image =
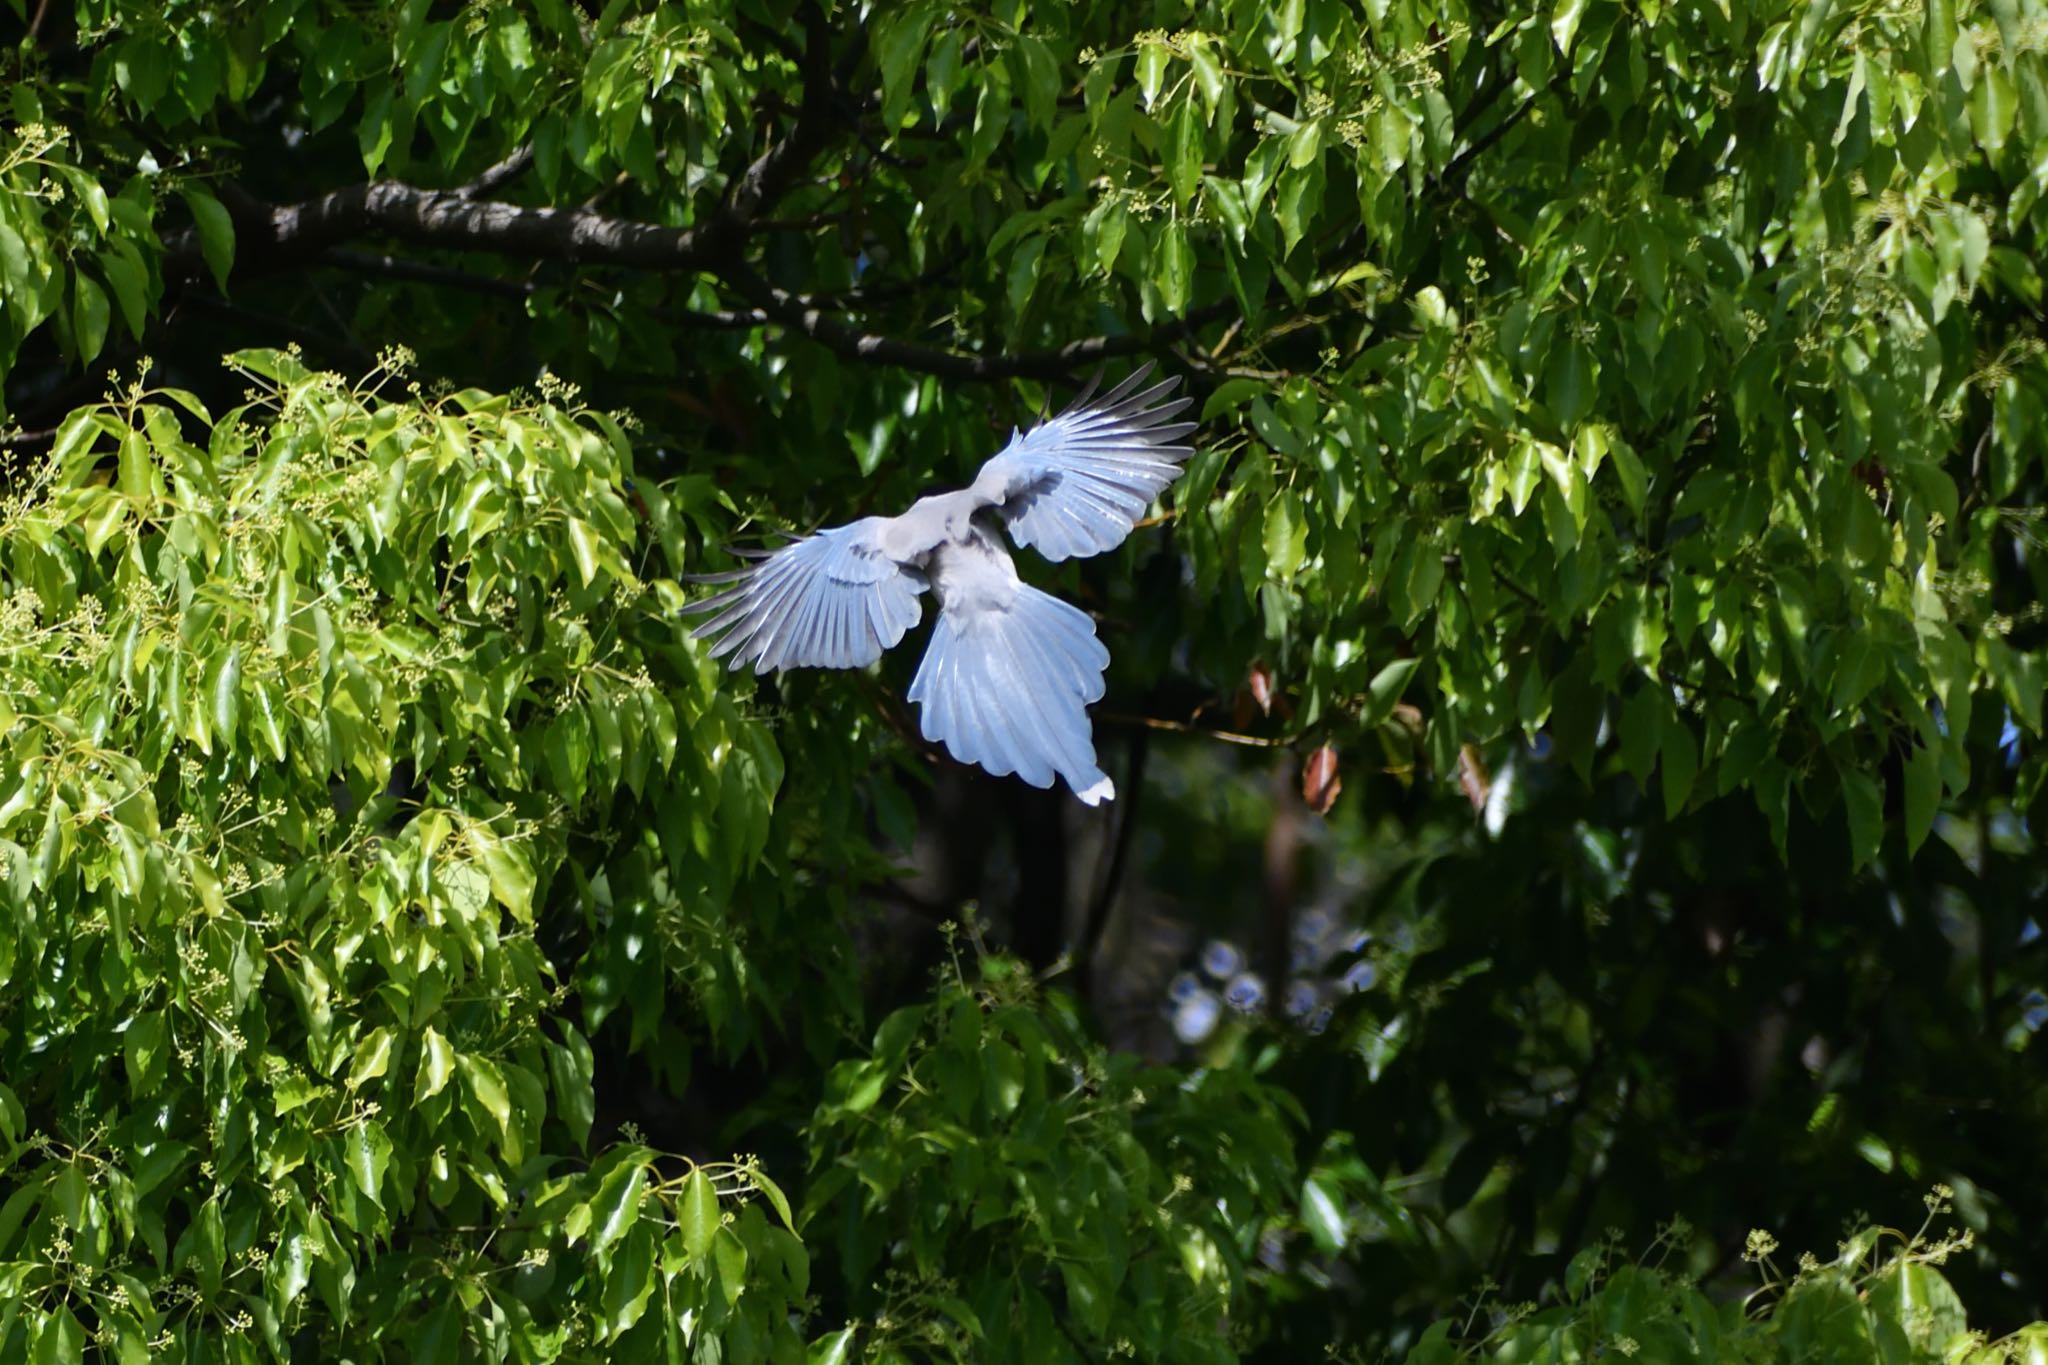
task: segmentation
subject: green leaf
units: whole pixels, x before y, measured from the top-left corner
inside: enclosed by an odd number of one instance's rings
[[[1177,316],[1186,312],[1192,289],[1195,260],[1185,226],[1178,221],[1171,221],[1161,230],[1155,255],[1155,280],[1167,311]]]
[[[909,111],[913,82],[936,12],[926,4],[913,4],[894,11],[878,23],[875,46],[881,72],[883,93],[882,118],[887,128],[893,131],[902,125]]]
[[[123,1042],[124,1063],[131,1087],[138,1092],[147,1092],[163,1079],[166,1050],[166,1026],[162,1011],[151,1010],[137,1015],[125,1030]]]
[[[355,1051],[346,1083],[350,1090],[359,1089],[370,1081],[383,1076],[388,1070],[397,1033],[391,1026],[381,1026],[364,1037]]]
[[[983,1075],[983,1091],[994,1113],[1005,1116],[1015,1112],[1024,1095],[1024,1072],[1023,1059],[1016,1049],[998,1039],[988,1038],[982,1042],[979,1053]]]
[[[1176,207],[1185,210],[1202,181],[1204,157],[1204,125],[1196,106],[1193,102],[1184,102],[1173,118],[1167,164]]]
[[[115,249],[102,250],[94,259],[109,285],[132,335],[140,340],[147,322],[148,306],[147,273],[134,254],[134,248],[124,241],[115,238]]]
[[[828,1334],[812,1343],[806,1353],[806,1365],[847,1365],[852,1360],[856,1329],[851,1326]]]
[[[1905,832],[1909,856],[1917,852],[1931,831],[1942,794],[1941,754],[1938,749],[1922,744],[1912,747],[1904,768],[1904,788]]]
[[[1454,1323],[1447,1319],[1439,1319],[1426,1329],[1404,1357],[1404,1365],[1452,1365],[1459,1357],[1458,1348],[1448,1339]]]
[[[1361,720],[1368,726],[1377,725],[1389,716],[1422,661],[1418,658],[1410,657],[1393,660],[1379,669],[1368,684],[1367,704]]]
[[[456,1061],[455,1051],[445,1037],[432,1026],[427,1026],[421,1035],[421,1052],[413,1099],[415,1106],[443,1091],[455,1069]]]
[[[1568,428],[1574,426],[1592,410],[1595,396],[1596,364],[1590,351],[1574,337],[1554,348],[1545,374],[1546,402],[1561,425]]]
[[[1685,809],[1698,773],[1700,757],[1698,743],[1691,726],[1681,715],[1667,717],[1661,728],[1662,786],[1666,819],[1674,819]]]
[[[457,1066],[470,1093],[481,1108],[495,1121],[502,1137],[510,1138],[513,1130],[510,1097],[502,1071],[490,1058],[474,1054],[458,1054]]]
[[[653,1233],[643,1224],[634,1227],[605,1271],[602,1305],[605,1335],[613,1341],[638,1322],[644,1313],[655,1288]]]
[[[201,1288],[209,1294],[218,1292],[225,1262],[225,1228],[217,1197],[209,1197],[203,1201],[179,1245],[178,1262],[192,1267]]]
[[[1302,1224],[1307,1228],[1318,1249],[1326,1255],[1336,1255],[1342,1251],[1347,1241],[1348,1221],[1343,1212],[1343,1199],[1319,1176],[1312,1176],[1303,1184],[1300,1203]]]
[[[420,1365],[453,1365],[461,1360],[461,1348],[464,1335],[464,1316],[457,1298],[444,1294],[438,1298],[410,1342],[410,1360]]]
[[[1121,199],[1112,197],[1103,199],[1084,222],[1084,231],[1093,231],[1097,263],[1104,276],[1112,274],[1126,236],[1129,224],[1129,212]]]
[[[1852,870],[1861,870],[1875,858],[1881,839],[1883,789],[1879,779],[1861,768],[1843,765],[1838,770],[1845,811],[1848,821],[1852,854]]]
[[[1317,161],[1307,165],[1288,169],[1280,177],[1274,214],[1282,228],[1285,248],[1290,253],[1307,232],[1320,208],[1325,185],[1323,162]]]
[[[697,1168],[688,1178],[677,1209],[678,1224],[687,1253],[693,1261],[701,1261],[708,1252],[720,1225],[720,1214],[716,1192],[710,1177],[702,1168]]]
[[[533,918],[532,898],[536,887],[527,849],[521,844],[503,839],[477,825],[470,830],[469,839],[484,865],[494,897],[518,920],[530,924]]]
[[[392,1143],[382,1123],[375,1119],[365,1119],[348,1127],[343,1136],[342,1143],[346,1168],[357,1188],[374,1203],[382,1206],[381,1185],[393,1152]]]
[[[232,218],[224,207],[210,192],[196,185],[187,184],[180,187],[180,192],[194,220],[202,255],[222,295],[228,292],[228,279],[233,267],[236,243]]]
[[[1007,275],[1007,295],[1012,316],[1019,317],[1024,314],[1038,280],[1040,263],[1048,241],[1043,235],[1033,235],[1020,243],[1012,250]]]
[[[1654,686],[1646,686],[1638,689],[1623,706],[1620,730],[1620,747],[1624,768],[1640,782],[1645,782],[1661,751],[1664,720],[1670,708],[1666,697]]]
[[[310,1282],[313,1261],[319,1248],[302,1228],[287,1232],[265,1268],[266,1294],[272,1307],[281,1314],[288,1310]]]
[[[1154,107],[1164,86],[1165,77],[1171,57],[1170,49],[1162,42],[1147,38],[1138,42],[1135,73],[1147,112]]]
[[[756,1166],[749,1171],[749,1177],[756,1189],[760,1191],[774,1209],[782,1223],[792,1232],[797,1231],[788,1200],[781,1188]]]
[[[26,1130],[26,1119],[25,1112],[15,1092],[4,1084],[0,1084],[0,1140],[10,1144],[18,1141]],[[0,1239],[0,1251],[4,1251],[4,1239]]]
[[[578,1148],[586,1147],[594,1119],[594,1057],[589,1043],[575,1026],[564,1023],[562,1027],[564,1042],[545,1040],[550,1088],[554,1098],[554,1111],[566,1123]]]
[[[1221,103],[1225,82],[1222,62],[1209,41],[1198,38],[1191,44],[1190,59],[1197,89],[1200,93],[1206,108],[1213,112]]]
[[[1575,43],[1578,30],[1588,5],[1588,0],[1556,0],[1552,13],[1550,30],[1560,52],[1569,57]]]
[[[568,539],[581,584],[587,587],[595,580],[600,568],[601,540],[596,530],[585,520],[572,516],[567,521]]]
[[[646,1186],[647,1167],[641,1162],[633,1159],[609,1170],[592,1201],[591,1250],[600,1254],[614,1244],[637,1224],[642,1196]]]
[[[1274,581],[1285,584],[1293,580],[1305,559],[1307,531],[1301,500],[1291,492],[1271,500],[1267,506],[1262,535],[1265,549],[1267,574]]]
[[[88,363],[98,355],[103,347],[111,318],[111,309],[105,290],[86,273],[80,271],[72,273],[73,302],[72,323],[78,358],[81,364]]]
[[[242,670],[240,644],[232,644],[216,661],[209,691],[211,720],[214,732],[225,743],[232,744],[235,737],[240,711]]]
[[[1444,576],[1442,552],[1432,541],[1411,541],[1397,553],[1388,584],[1388,601],[1397,623],[1405,631],[1412,630],[1424,615],[1434,609]]]
[[[926,66],[926,87],[934,109],[942,123],[961,84],[961,72],[965,35],[960,27],[945,29],[932,43]]]
[[[67,1306],[59,1303],[44,1317],[36,1335],[32,1358],[36,1365],[78,1365],[82,1362],[86,1336],[83,1326]]]

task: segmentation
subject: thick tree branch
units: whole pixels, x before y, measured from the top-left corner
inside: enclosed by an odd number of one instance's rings
[[[641,223],[577,209],[533,208],[467,199],[463,191],[426,189],[395,182],[368,182],[291,205],[268,205],[227,184],[221,194],[235,219],[238,261],[301,260],[361,235],[379,234],[411,243],[536,258],[670,270],[700,268],[706,259],[704,231]],[[195,228],[166,236],[167,264],[198,274],[202,261]]]
[[[1055,378],[1102,359],[1140,353],[1181,338],[1199,327],[1228,315],[1236,308],[1234,302],[1223,302],[1199,309],[1144,333],[1084,338],[1055,349],[1014,355],[974,355],[936,348],[868,332],[764,281],[743,265],[735,263],[716,271],[723,282],[761,312],[817,341],[845,358],[894,365],[953,379],[990,381],[1016,377]]]

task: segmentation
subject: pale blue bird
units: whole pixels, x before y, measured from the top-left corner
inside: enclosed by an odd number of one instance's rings
[[[941,612],[907,696],[920,707],[920,730],[959,760],[1045,788],[1058,776],[1089,806],[1114,797],[1113,783],[1098,767],[1086,707],[1102,697],[1108,655],[1086,613],[1022,582],[997,529],[1052,561],[1098,554],[1121,544],[1149,504],[1182,472],[1195,422],[1169,422],[1193,400],[1168,400],[1177,378],[1141,389],[1149,364],[1097,399],[1094,380],[1066,410],[1013,437],[965,489],[921,498],[900,517],[871,517],[816,533],[762,555],[753,566],[705,579],[734,585],[686,610],[718,613],[694,632],[697,637],[720,635],[710,653],[763,673],[797,667],[864,667],[895,645],[921,618],[919,595],[929,586]]]

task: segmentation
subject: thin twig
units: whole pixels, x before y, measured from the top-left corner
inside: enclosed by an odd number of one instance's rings
[[[516,149],[502,160],[488,168],[473,180],[455,191],[458,197],[468,200],[475,200],[488,198],[520,175],[534,163],[534,148],[530,142]]]
[[[1053,350],[1007,356],[974,355],[930,347],[866,331],[829,314],[768,283],[743,265],[735,264],[717,272],[746,301],[845,358],[899,366],[949,378],[984,381],[1021,377],[1054,378],[1107,358],[1136,354],[1157,348],[1235,310],[1235,304],[1227,301],[1194,311],[1145,333],[1084,338]]]
[[[0,449],[15,450],[29,450],[52,444],[58,429],[53,427],[47,429],[23,431],[10,434],[0,435]]]
[[[1294,741],[1286,738],[1260,737],[1229,731],[1204,728],[1183,722],[1163,718],[1115,713],[1097,712],[1097,719],[1114,724],[1199,736],[1241,746],[1274,749],[1292,747]]]

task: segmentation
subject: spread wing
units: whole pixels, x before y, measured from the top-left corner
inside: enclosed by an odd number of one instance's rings
[[[827,529],[773,551],[752,567],[710,579],[734,584],[725,591],[686,607],[686,613],[717,612],[693,632],[696,637],[721,636],[711,650],[712,657],[731,655],[732,670],[749,664],[758,673],[810,666],[848,668],[870,665],[920,620],[925,577],[914,565],[899,562],[884,551],[881,538],[889,519],[867,518],[841,527]]]
[[[1122,541],[1154,498],[1179,475],[1192,447],[1176,443],[1194,431],[1196,423],[1168,421],[1191,405],[1190,397],[1164,401],[1178,383],[1178,377],[1139,390],[1152,368],[1148,363],[1107,393],[1091,400],[1093,382],[1069,408],[1023,434],[982,467],[974,490],[1005,519],[1012,540],[1054,561],[1106,552]]]

